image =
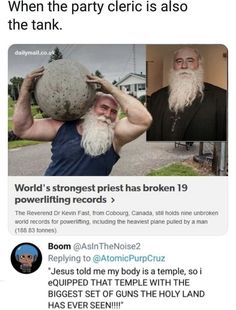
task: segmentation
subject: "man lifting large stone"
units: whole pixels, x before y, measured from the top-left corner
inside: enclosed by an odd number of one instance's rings
[[[151,116],[142,103],[133,97],[123,92],[115,86],[105,80],[93,75],[87,75],[86,83],[89,85],[99,85],[101,88],[101,92],[97,93],[92,107],[81,117],[75,120],[70,121],[56,120],[52,118],[42,119],[34,119],[31,112],[30,93],[34,87],[36,81],[42,78],[46,69],[42,67],[33,71],[27,75],[23,82],[15,109],[13,120],[13,128],[16,135],[24,139],[43,141],[52,141],[52,154],[51,161],[44,175],[51,176],[105,176],[110,174],[113,166],[118,160],[121,147],[135,139],[148,129],[152,120]],[[119,107],[127,116],[119,120],[117,119]]]

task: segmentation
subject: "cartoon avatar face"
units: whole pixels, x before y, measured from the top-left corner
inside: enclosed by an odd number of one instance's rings
[[[38,252],[36,248],[33,246],[29,244],[25,244],[18,247],[15,253],[15,257],[17,261],[21,263],[21,269],[24,273],[28,273],[31,272],[31,268],[33,263],[37,260],[38,256]]]
[[[28,253],[24,253],[26,254],[21,254],[19,258],[19,262],[24,265],[26,265],[32,267],[32,263],[34,262],[34,258],[33,255],[32,255]]]
[[[40,267],[42,260],[42,255],[40,250],[38,247],[31,243],[21,243],[16,246],[12,251],[11,256],[11,261],[12,265],[15,269],[17,271],[24,274],[30,274],[36,271]]]

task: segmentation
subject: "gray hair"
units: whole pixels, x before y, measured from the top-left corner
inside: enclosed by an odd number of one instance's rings
[[[192,49],[195,54],[196,54],[199,61],[202,60],[202,57],[199,50],[196,48],[185,46],[186,47],[178,48],[180,49],[174,51],[173,56],[173,58],[174,60],[178,52],[182,51],[180,50],[188,49]]]
[[[118,103],[114,97],[110,94],[108,94],[101,92],[97,92],[95,98],[94,105],[96,105],[96,102],[100,99],[104,98],[108,98],[112,101],[114,102],[118,109],[119,106]]]

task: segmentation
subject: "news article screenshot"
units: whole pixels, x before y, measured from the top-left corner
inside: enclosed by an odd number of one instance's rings
[[[5,248],[1,257],[0,288],[3,292],[2,307],[24,309],[134,309],[206,309],[235,308],[230,281],[233,265],[232,249],[234,228],[231,222],[232,148],[230,120],[230,103],[235,95],[232,86],[235,76],[231,76],[235,46],[223,32],[216,38],[197,36],[195,25],[191,26],[190,18],[199,23],[199,34],[208,25],[205,20],[202,25],[199,15],[204,5],[188,1],[43,1],[38,2],[10,0],[5,6],[6,14],[1,22],[8,37],[3,48],[4,71],[3,92],[8,103],[4,116],[8,121],[8,148],[3,153],[2,168],[4,181],[2,186],[3,206],[1,213],[1,231]],[[216,35],[219,27],[216,16],[211,16]],[[6,140],[6,126],[1,125],[2,138]],[[204,11],[212,7],[207,0]],[[220,6],[216,6],[215,15],[220,14]],[[183,38],[175,38],[176,30]]]

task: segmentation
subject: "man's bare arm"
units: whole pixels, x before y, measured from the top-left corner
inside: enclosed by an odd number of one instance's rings
[[[27,75],[22,84],[18,100],[17,101],[13,117],[13,130],[16,135],[22,138],[43,141],[51,141],[55,136],[59,128],[63,123],[59,121],[48,119],[34,120],[31,111],[30,97],[30,93],[33,88],[35,83],[43,74],[44,68],[42,67],[33,71]]]
[[[107,81],[96,76],[90,75],[89,74],[87,82],[90,83],[98,83],[101,87],[101,91],[111,94],[113,96],[127,116],[117,122],[115,129],[114,143],[117,151],[125,144],[135,139],[148,129],[151,123],[152,119],[151,115],[143,105],[143,104],[133,97],[123,92],[118,88]]]

